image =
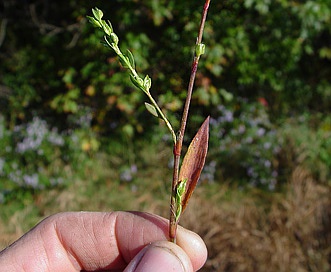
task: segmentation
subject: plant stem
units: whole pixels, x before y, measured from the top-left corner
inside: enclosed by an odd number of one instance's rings
[[[148,93],[147,94],[147,95],[150,100],[158,112],[161,117],[161,118],[165,123],[172,136],[172,137],[174,144],[175,144],[177,140],[176,135],[170,123],[158,105],[152,96]]]
[[[155,100],[150,93],[150,89],[145,89],[144,86],[140,86],[140,88],[147,96],[157,111],[161,119],[165,122],[167,127],[171,133],[174,144],[176,144],[177,140],[176,134],[175,133],[170,123],[163,112],[160,108]],[[110,48],[112,48],[118,56],[126,66],[126,67],[134,78],[140,78],[134,67],[133,68],[131,64],[129,61],[121,51],[117,44],[111,44],[106,38],[106,42]]]
[[[169,237],[170,241],[175,242],[176,240],[176,232],[177,228],[178,220],[176,220],[176,191],[178,183],[180,158],[181,154],[184,135],[186,127],[191,99],[198,65],[201,53],[199,54],[195,51],[194,59],[192,63],[191,72],[185,104],[184,106],[178,138],[174,146],[173,152],[174,154],[174,167],[172,184],[171,199],[170,209],[169,232]],[[199,46],[201,44],[204,27],[208,11],[210,0],[206,0],[203,9],[202,16],[200,24],[198,36],[196,42],[196,46]]]

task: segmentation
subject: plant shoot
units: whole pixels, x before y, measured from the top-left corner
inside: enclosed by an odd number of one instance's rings
[[[176,230],[181,215],[185,209],[198,181],[205,162],[208,147],[209,129],[209,116],[205,120],[190,144],[187,151],[180,168],[180,159],[185,131],[197,68],[200,57],[205,51],[205,46],[202,42],[202,37],[210,1],[206,0],[203,9],[201,21],[195,46],[194,54],[186,99],[178,135],[177,137],[174,129],[150,92],[152,84],[152,79],[147,75],[142,77],[136,72],[134,56],[129,49],[124,54],[119,46],[119,38],[114,32],[113,28],[110,22],[103,19],[103,12],[97,8],[92,9],[93,16],[87,16],[90,22],[93,26],[102,30],[104,34],[103,44],[107,47],[115,52],[119,59],[120,64],[128,70],[130,79],[134,86],[146,94],[149,102],[145,102],[146,109],[154,116],[164,121],[172,137],[174,147],[173,149],[174,161],[173,176],[171,192],[169,229],[169,240],[176,243]]]

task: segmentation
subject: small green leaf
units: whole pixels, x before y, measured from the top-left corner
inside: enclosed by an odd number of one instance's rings
[[[105,33],[109,36],[111,35],[113,31],[112,28],[106,21],[102,20],[101,23],[102,21],[102,27]]]
[[[129,61],[128,57],[122,54],[122,55],[119,56],[119,60],[121,64],[123,67],[124,68],[128,68],[129,66]]]
[[[127,55],[126,55],[130,63],[132,68],[135,69],[135,64],[134,57],[132,53],[128,48],[127,50]]]
[[[93,14],[96,19],[96,20],[101,21],[101,20],[103,16],[103,12],[99,9],[96,7],[97,8],[93,8],[92,11]]]
[[[111,23],[108,19],[107,21],[108,26],[111,30],[111,32],[113,32],[113,28]]]
[[[95,27],[101,28],[102,26],[101,25],[97,20],[90,16],[87,16],[88,19],[91,24]]]
[[[104,36],[104,42],[102,41],[101,43],[107,47],[109,47],[114,50],[117,55],[118,53],[117,45],[107,39],[107,36]],[[121,58],[120,61],[121,63]]]
[[[150,113],[156,117],[158,117],[158,113],[156,109],[153,105],[146,102],[145,101],[145,106],[146,108]]]
[[[182,180],[177,184],[176,191],[176,213],[175,218],[176,216],[176,222],[178,222],[183,210],[182,200],[185,195],[187,179],[183,180]]]
[[[187,179],[186,179],[182,181],[179,181],[178,185],[177,186],[176,191],[177,197],[181,199],[184,195],[186,187]]]

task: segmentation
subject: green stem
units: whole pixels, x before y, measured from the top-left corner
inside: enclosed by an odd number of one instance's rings
[[[150,94],[149,92],[147,93],[146,93],[152,103],[158,112],[160,116],[160,117],[165,123],[172,136],[174,144],[175,142],[176,144],[177,139],[176,135],[170,123],[162,111],[159,107],[157,103],[154,99]]]
[[[156,109],[160,117],[165,123],[167,127],[171,134],[174,144],[177,142],[177,138],[173,128],[163,112],[160,108],[155,100],[150,93],[150,91],[145,88],[143,87],[145,86],[140,86],[140,88],[148,97],[150,101]],[[134,78],[140,78],[138,74],[131,64],[125,56],[121,51],[117,44],[111,43],[106,39],[105,39],[109,47],[111,47],[122,61],[129,70],[131,74]]]

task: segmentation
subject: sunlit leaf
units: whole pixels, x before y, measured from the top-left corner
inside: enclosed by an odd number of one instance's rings
[[[135,68],[135,63],[133,55],[131,51],[127,49],[127,55],[126,55],[128,58],[131,65],[134,70]]]
[[[187,205],[188,201],[192,194],[195,188],[200,176],[202,170],[205,163],[205,159],[207,154],[208,147],[209,131],[209,118],[208,116],[193,139],[190,144],[187,152],[183,160],[180,171],[179,176],[179,181],[187,180],[186,185],[186,191],[183,197],[182,202],[182,213]]]
[[[156,109],[152,104],[145,102],[145,106],[146,108],[150,113],[156,117],[158,117],[158,114]]]
[[[87,16],[88,19],[91,24],[95,27],[101,27],[101,24],[94,18],[90,16]]]

